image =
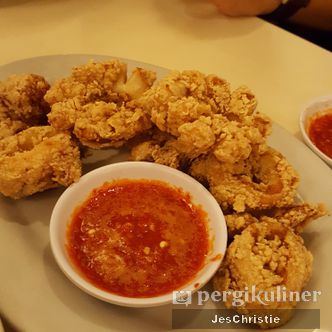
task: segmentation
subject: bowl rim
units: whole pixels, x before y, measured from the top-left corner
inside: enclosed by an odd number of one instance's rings
[[[312,99],[304,105],[300,114],[299,121],[299,125],[302,136],[305,142],[312,150],[315,153],[328,164],[332,167],[332,159],[319,149],[312,141],[307,133],[306,122],[309,117],[308,113],[310,112],[310,108],[316,104],[321,104],[330,101],[332,105],[332,95],[325,95]],[[322,112],[320,111],[314,111],[312,114]]]
[[[193,293],[201,288],[213,277],[225,255],[227,244],[227,231],[226,222],[220,206],[210,192],[205,187],[192,177],[185,173],[173,168],[167,166],[154,163],[138,161],[124,161],[100,167],[93,170],[82,176],[78,182],[71,185],[61,194],[54,207],[51,215],[49,232],[51,249],[56,262],[61,270],[72,283],[88,294],[99,299],[113,304],[130,307],[148,307],[159,306],[171,303],[173,299],[173,291],[159,296],[141,298],[127,297],[105,291],[95,286],[86,279],[78,272],[70,261],[67,253],[63,254],[67,250],[60,244],[59,235],[65,243],[65,234],[60,231],[61,224],[66,230],[69,220],[64,221],[61,217],[61,209],[68,199],[74,194],[77,189],[84,185],[88,180],[100,177],[101,184],[89,187],[84,190],[87,196],[95,188],[97,188],[107,181],[107,179],[102,180],[102,176],[109,172],[114,172],[125,167],[134,168],[148,167],[157,171],[155,180],[166,182],[166,180],[158,179],[158,171],[162,173],[166,172],[172,176],[179,177],[192,184],[193,188],[200,188],[193,193],[189,190],[182,190],[189,192],[193,198],[204,194],[204,198],[209,204],[220,221],[220,225],[214,228],[219,230],[219,234],[211,233],[209,227],[209,235],[212,240],[218,235],[219,237],[219,246],[213,249],[214,254],[221,253],[220,259],[212,260],[206,258],[204,265],[198,273],[202,272],[199,282],[199,286],[195,285],[197,282],[195,277],[186,284],[175,291],[187,290]],[[71,205],[71,214],[79,203],[76,202]],[[169,182],[169,184],[175,187],[181,187],[181,185]],[[126,177],[115,177],[109,180],[124,179]],[[131,174],[126,178],[134,179]],[[211,219],[207,218],[210,225]],[[145,179],[154,179],[148,177]],[[141,179],[145,177],[137,177]]]

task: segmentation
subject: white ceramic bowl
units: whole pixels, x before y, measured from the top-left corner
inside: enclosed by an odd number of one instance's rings
[[[67,226],[75,207],[81,204],[88,196],[93,189],[97,188],[106,182],[119,179],[148,179],[161,180],[190,193],[194,203],[202,206],[208,216],[208,224],[209,238],[213,245],[208,255],[202,268],[191,282],[183,286],[180,290],[191,291],[193,292],[204,286],[211,278],[218,268],[225,253],[227,242],[227,230],[225,220],[222,212],[218,204],[211,194],[198,182],[188,175],[172,168],[152,163],[144,162],[121,162],[102,167],[90,172],[85,175],[76,183],[70,186],[61,196],[57,202],[53,210],[50,223],[50,237],[51,247],[55,258],[59,266],[66,276],[77,286],[87,293],[106,302],[124,306],[137,307],[149,307],[167,304],[172,302],[173,292],[160,296],[145,298],[134,298],[121,296],[107,292],[98,288],[93,285],[82,276],[72,264],[67,253],[66,246],[66,236]]]
[[[310,119],[314,114],[318,113],[322,113],[328,109],[332,107],[332,95],[327,96],[323,96],[315,99],[306,104],[300,116],[299,124],[302,136],[305,142],[312,150],[314,152],[330,166],[332,166],[332,159],[325,154],[317,148],[311,140],[308,134],[308,130]]]

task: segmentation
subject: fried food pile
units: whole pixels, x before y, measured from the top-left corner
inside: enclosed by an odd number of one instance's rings
[[[296,193],[299,182],[298,174],[281,153],[268,146],[266,140],[271,131],[271,122],[267,117],[256,110],[257,102],[253,93],[247,88],[243,86],[231,91],[229,83],[222,79],[213,75],[205,75],[196,71],[175,71],[157,83],[140,98],[139,103],[143,110],[149,114],[154,125],[149,137],[133,147],[131,155],[133,160],[143,160],[162,164],[179,169],[191,175],[208,188],[220,205],[225,215],[230,243],[224,260],[214,279],[214,288],[219,291],[245,291],[255,284],[258,290],[273,292],[277,286],[284,287],[285,291],[302,291],[311,276],[312,266],[312,256],[306,248],[299,234],[308,223],[326,214],[325,207],[321,204],[299,203],[296,199]],[[258,303],[247,303],[240,307],[234,305],[230,300],[225,305],[249,316],[261,313],[276,314],[282,318],[279,324],[267,326],[263,324],[262,328],[284,325],[291,317],[291,310],[281,311],[279,309],[293,309],[297,303],[288,301],[280,305],[275,301],[264,307]]]
[[[190,174],[208,188],[223,210],[228,228],[229,246],[224,260],[213,282],[216,290],[242,291],[255,284],[260,290],[272,291],[278,286],[283,286],[287,290],[302,290],[310,278],[312,267],[312,256],[305,246],[300,234],[308,223],[326,214],[323,204],[299,203],[295,196],[299,182],[298,174],[281,153],[275,150],[267,144],[267,138],[271,131],[271,120],[257,111],[257,101],[253,93],[246,87],[242,86],[232,91],[228,81],[214,75],[206,75],[197,71],[174,71],[156,82],[156,73],[137,67],[128,78],[127,65],[117,60],[102,62],[93,62],[73,68],[70,75],[59,80],[50,86],[44,78],[36,74],[14,75],[0,83],[0,192],[6,196],[17,199],[61,185],[67,186],[79,179],[82,171],[80,150],[87,147],[94,149],[121,147],[125,145],[131,148],[131,160],[155,162],[175,168]],[[257,303],[247,303],[238,309],[229,301],[226,305],[250,316],[264,309]],[[292,309],[297,303],[291,302],[282,303],[270,303],[268,309],[277,310],[284,308]],[[283,324],[291,317],[285,317]]]
[[[156,73],[140,68],[135,69],[127,79],[127,65],[116,60],[100,63],[93,62],[73,68],[71,75],[56,82],[51,86],[43,77],[33,74],[12,75],[5,80],[0,82],[0,191],[3,195],[16,199],[28,196],[60,185],[67,186],[79,179],[82,173],[81,156],[80,150],[86,147],[96,149],[108,147],[119,147],[152,127],[152,123],[148,114],[138,105],[137,100],[145,91],[151,87],[156,77]]]

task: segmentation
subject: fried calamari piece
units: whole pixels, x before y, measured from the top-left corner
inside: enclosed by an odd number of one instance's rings
[[[241,313],[249,316],[263,314],[275,315],[282,318],[280,323],[275,325],[259,324],[263,328],[271,328],[285,324],[291,317],[291,309],[296,306],[295,300],[291,298],[290,292],[301,292],[311,277],[313,256],[305,247],[302,238],[294,233],[291,229],[279,223],[271,221],[251,224],[239,235],[235,236],[234,240],[227,249],[226,256],[213,280],[214,290],[227,291],[230,295],[225,303],[227,308],[232,308]],[[254,298],[247,300],[243,298],[241,304],[235,297],[235,291],[251,291],[253,287],[259,292],[268,292],[269,296],[262,299],[265,304]],[[277,293],[282,290],[286,296],[285,301],[277,301]]]
[[[81,172],[80,152],[77,146],[71,139],[70,135],[66,133],[60,133],[50,126],[32,127],[12,136],[0,140],[0,192],[4,195],[16,199],[28,196],[41,191],[60,186],[58,185],[68,186],[79,179]]]
[[[9,117],[8,117],[6,113],[7,109],[5,110],[0,104],[0,140],[4,138],[15,134],[27,128],[28,126],[27,124],[19,120],[14,120]]]
[[[221,162],[234,163],[248,158],[253,150],[262,152],[267,148],[265,143],[267,135],[269,135],[271,131],[271,124],[269,118],[260,113],[255,113],[255,114],[241,118],[241,122],[235,121],[220,121],[218,116],[214,117],[215,122],[214,124],[215,132],[218,132],[216,142],[212,149],[212,151],[216,158]]]
[[[151,121],[161,130],[171,134],[178,139],[174,144],[179,152],[186,154],[188,158],[193,159],[212,150],[219,160],[231,162],[248,157],[254,145],[260,145],[265,143],[266,136],[270,133],[271,122],[267,117],[254,112],[257,104],[255,97],[247,87],[240,87],[231,94],[228,82],[214,75],[205,75],[197,71],[186,71],[180,72],[174,71],[156,84],[143,95],[138,101],[151,116]]]
[[[117,60],[103,62],[95,62],[91,61],[87,64],[79,66],[73,68],[70,76],[56,82],[45,95],[45,99],[50,105],[70,99],[77,98],[84,104],[95,101],[116,102],[120,102],[137,98],[152,85],[156,77],[155,73],[141,68],[136,68],[127,80],[127,65]]]
[[[131,160],[138,161],[144,161],[155,162],[159,164],[165,165],[173,168],[180,169],[183,167],[184,161],[180,153],[172,146],[171,142],[167,142],[162,146],[158,145],[153,141],[146,141],[139,144],[134,147],[131,152]]]
[[[148,115],[137,104],[136,99],[154,83],[155,73],[137,67],[127,81],[127,65],[115,60],[107,62],[101,63],[92,63],[74,68],[70,77],[61,80],[54,84],[45,96],[45,100],[52,104],[52,109],[48,116],[49,123],[58,130],[71,130],[83,145],[93,148],[118,147],[122,145],[128,140],[145,131],[151,127],[151,122]]]
[[[234,115],[238,116],[236,118],[239,122],[244,117],[253,114],[257,106],[257,101],[255,96],[249,88],[245,86],[241,86],[235,90],[231,94],[230,107],[226,115],[231,119]]]
[[[103,63],[97,63],[92,61],[87,64],[81,65],[73,68],[70,76],[57,81],[52,86],[45,96],[45,100],[51,105],[71,99],[75,97],[80,99],[85,103],[92,102],[97,100],[114,101],[118,100],[118,95],[112,91],[119,81],[121,85],[125,81],[127,68],[125,64],[115,60]]]
[[[185,157],[182,155],[175,149],[174,144],[175,138],[171,135],[166,133],[159,130],[154,126],[151,130],[146,133],[145,137],[137,142],[132,148],[131,151],[130,159],[136,161],[143,161],[154,162],[174,168],[178,169],[182,169],[185,164]]]
[[[279,208],[275,208],[269,211],[265,211],[263,216],[262,214],[259,219],[263,221],[267,218],[271,218],[276,221],[294,229],[297,232],[301,233],[306,226],[313,221],[327,214],[326,207],[322,203],[316,204],[304,203],[302,204],[296,204],[289,206]]]
[[[229,237],[232,238],[236,235],[241,233],[245,228],[251,224],[266,221],[275,221],[291,228],[297,233],[301,233],[305,227],[311,222],[327,214],[326,207],[322,204],[315,204],[303,203],[301,204],[292,204],[294,205],[278,208],[273,208],[269,210],[254,210],[249,212],[235,213],[225,215]]]
[[[194,142],[194,152],[196,153],[206,152],[214,143],[216,138],[212,128],[212,116],[215,114],[220,114],[229,108],[230,95],[229,83],[215,76],[211,75],[207,76],[197,71],[186,71],[180,72],[174,71],[161,80],[145,93],[139,101],[142,106],[151,116],[152,121],[160,130],[181,138],[181,147],[185,149],[187,147],[193,148],[191,142]],[[182,151],[190,154],[194,153],[192,151]],[[190,139],[190,143],[186,144],[188,138]]]
[[[43,99],[45,94],[49,88],[49,85],[45,79],[41,76],[33,74],[24,74],[22,75],[14,75],[10,76],[5,80],[0,82],[0,112],[9,119],[22,122],[28,125],[37,125],[46,123],[46,115],[49,110],[49,106]]]
[[[255,217],[251,214],[247,212],[244,212],[240,213],[236,213],[225,215],[225,218],[227,226],[227,231],[228,237],[229,239],[233,239],[235,235],[241,234],[243,230],[247,228],[250,225],[254,223],[258,223],[259,219]]]
[[[152,120],[160,130],[167,132],[175,136],[179,136],[179,127],[184,124],[192,122],[203,116],[209,117],[215,114],[219,114],[229,108],[230,96],[230,92],[229,83],[215,76],[211,75],[207,76],[197,71],[184,71],[182,72],[174,71],[156,84],[144,94],[140,101],[146,110],[150,113]]]
[[[190,161],[186,156],[178,151],[174,146],[175,140],[171,135],[166,134],[162,132],[157,129],[153,129],[153,134],[152,132],[151,137],[139,143],[132,148],[131,153],[131,159],[137,161],[145,161],[154,162],[174,168],[179,169],[184,171],[187,167]]]
[[[288,206],[294,203],[294,198],[299,180],[297,173],[280,153],[271,148],[266,146],[263,152],[253,151],[247,159],[236,163],[222,163],[212,154],[201,157],[195,160],[192,164],[189,173],[194,177],[203,183],[207,182],[210,191],[224,210],[231,209],[237,212],[243,212],[249,209],[266,209],[274,207],[279,207]]]
[[[49,116],[49,121],[57,130],[71,130],[80,141],[84,145],[91,148],[120,147],[130,139],[147,130],[151,127],[151,123],[146,113],[140,108],[135,105],[134,101],[128,103],[120,106],[114,103],[107,103],[102,101],[98,101],[82,105],[75,99],[71,99],[54,105]]]

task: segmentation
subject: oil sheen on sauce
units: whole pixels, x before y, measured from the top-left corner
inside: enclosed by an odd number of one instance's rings
[[[177,289],[193,279],[203,265],[209,249],[209,243],[207,227],[207,216],[201,207],[193,205],[189,194],[164,182],[152,180],[118,180],[113,182],[107,183],[93,191],[84,203],[77,207],[68,226],[67,235],[67,250],[72,261],[83,277],[99,288],[118,295],[130,297],[150,297],[162,295]]]

